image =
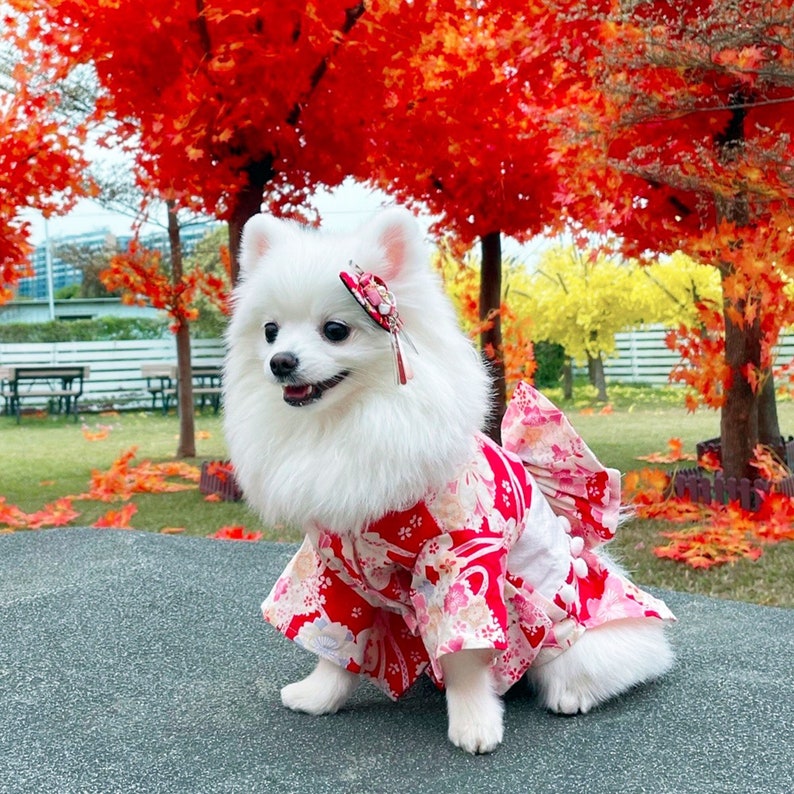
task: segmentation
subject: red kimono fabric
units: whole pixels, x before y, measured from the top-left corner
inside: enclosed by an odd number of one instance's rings
[[[671,621],[675,619],[665,604],[608,568],[592,550],[613,536],[618,521],[620,482],[618,472],[601,466],[561,412],[528,384],[519,384],[504,419],[502,448],[480,434],[471,458],[452,481],[407,511],[388,513],[358,534],[346,534],[322,527],[312,529],[263,604],[264,618],[300,646],[372,681],[394,699],[404,693],[425,670],[442,686],[441,655],[465,649],[493,649],[492,673],[498,693],[504,693],[533,665],[543,664],[571,645],[583,632],[615,619],[636,618]]]

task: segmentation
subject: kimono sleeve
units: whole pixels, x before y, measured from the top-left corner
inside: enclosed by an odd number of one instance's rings
[[[302,546],[279,578],[262,606],[264,618],[289,639],[305,649],[352,672],[367,677],[390,697],[397,698],[413,684],[426,667],[427,659],[420,638],[411,633],[402,615],[374,605],[352,586],[327,567],[306,538]]]
[[[507,646],[507,610],[504,598],[507,550],[502,536],[484,530],[461,530],[439,535],[426,543],[417,557],[413,573],[411,597],[416,623],[415,629],[421,637],[429,658],[433,677],[443,684],[443,674],[438,660],[445,654],[468,649],[491,649],[502,652]]]

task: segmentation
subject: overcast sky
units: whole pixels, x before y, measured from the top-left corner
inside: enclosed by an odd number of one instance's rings
[[[315,198],[315,203],[322,219],[322,227],[334,231],[352,231],[374,216],[382,207],[392,205],[392,200],[385,194],[348,181],[332,192],[321,191]],[[124,215],[106,210],[94,201],[84,200],[69,214],[48,219],[48,230],[51,240],[56,241],[67,236],[105,229],[116,235],[131,234],[132,219]],[[539,251],[548,245],[548,241],[539,240],[520,246],[508,238],[503,238],[503,254],[516,257],[530,266],[535,264]],[[43,243],[45,238],[45,222],[40,213],[30,211],[25,214],[32,227],[31,242],[35,245]],[[148,230],[161,232],[162,226],[150,226]],[[426,231],[429,224],[427,219],[420,219]]]
[[[381,207],[390,204],[390,199],[384,194],[370,190],[351,182],[344,184],[333,193],[321,192],[316,196],[316,204],[323,220],[323,226],[338,231],[354,229],[378,212]],[[49,218],[49,234],[52,239],[87,232],[106,227],[115,234],[125,234],[131,231],[132,219],[124,215],[107,210],[92,200],[83,200],[67,215]],[[45,223],[40,213],[31,212],[24,215],[32,224],[31,240],[35,245],[43,242],[45,235]]]

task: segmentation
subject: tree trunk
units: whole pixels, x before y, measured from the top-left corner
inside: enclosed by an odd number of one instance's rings
[[[574,370],[574,365],[573,360],[570,356],[566,356],[563,366],[563,396],[565,400],[573,400]]]
[[[761,390],[758,399],[758,413],[759,439],[760,443],[772,447],[777,450],[780,444],[781,434],[777,412],[774,379],[771,369],[766,372]]]
[[[504,364],[502,349],[501,320],[500,312],[502,288],[501,284],[502,266],[501,243],[500,232],[491,232],[481,238],[482,261],[479,308],[480,321],[491,320],[491,327],[481,333],[480,341],[483,354],[491,369],[492,381],[492,409],[484,429],[487,435],[498,443],[501,439],[501,423],[506,407],[506,388]]]
[[[607,403],[608,399],[603,360],[600,354],[594,358],[588,354],[588,367],[590,374],[591,384],[596,387],[597,393],[597,401]]]
[[[588,352],[587,357],[588,380],[591,386],[596,386],[596,380],[595,359]]]
[[[721,450],[723,471],[726,477],[751,477],[754,471],[750,465],[755,445],[759,442],[759,399],[744,374],[745,368],[748,364],[756,367],[760,366],[761,340],[760,328],[757,322],[742,328],[734,324],[726,311],[725,316],[725,350],[726,362],[730,370],[729,382],[726,388],[726,398],[721,411]],[[738,306],[740,313],[744,307]]]
[[[231,279],[233,285],[237,283],[239,272],[239,247],[243,227],[248,219],[261,211],[265,186],[275,175],[272,156],[268,156],[263,160],[251,164],[245,169],[247,180],[246,185],[235,195],[229,225],[229,245],[231,264]]]
[[[175,334],[177,355],[179,435],[177,454],[178,458],[195,457],[195,429],[193,400],[191,352],[189,323],[183,318],[179,317]],[[168,232],[172,271],[172,283],[176,287],[181,283],[183,274],[183,265],[180,229],[174,201],[170,199],[167,203],[168,217]]]
[[[780,444],[773,380],[770,372],[758,393],[744,375],[749,368],[760,372],[762,337],[759,319],[741,326],[734,324],[728,312],[730,305],[726,302],[724,309],[725,331],[725,358],[730,371],[725,400],[721,412],[721,443],[722,465],[726,477],[752,477],[754,473],[750,463],[754,456],[754,449],[759,440],[771,440],[774,445]],[[732,97],[734,106],[724,132],[715,138],[722,161],[733,162],[743,152],[746,139],[744,128],[748,105],[752,100],[740,86]],[[740,191],[733,196],[717,200],[718,220],[726,219],[738,227],[748,226],[752,220],[747,196]],[[734,307],[741,317],[758,316],[760,311],[746,313],[747,303],[739,300]],[[723,281],[732,275],[732,267],[724,262],[719,264]]]

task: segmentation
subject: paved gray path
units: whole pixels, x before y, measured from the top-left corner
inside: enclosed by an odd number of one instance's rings
[[[226,542],[119,531],[68,529],[0,535],[0,792],[402,792],[588,792],[788,794],[794,784],[794,612],[673,593],[662,593],[681,618],[673,633],[680,660],[669,677],[583,717],[563,718],[543,713],[523,691],[509,693],[504,745],[491,756],[469,757],[446,743],[443,695],[424,682],[394,705],[372,687],[362,687],[344,713],[319,719],[289,712],[278,704],[279,687],[310,670],[312,659],[261,621],[258,605],[295,547]]]

